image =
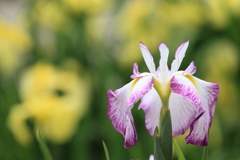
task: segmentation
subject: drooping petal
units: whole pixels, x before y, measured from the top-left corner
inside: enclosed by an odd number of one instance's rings
[[[131,114],[131,110],[134,104],[140,98],[144,95],[152,88],[153,82],[153,78],[150,76],[146,76],[146,77],[135,79],[131,81],[131,82],[119,89],[115,91],[109,90],[107,94],[108,98],[108,115],[115,129],[123,135],[125,139],[124,145],[126,149],[127,148],[136,144],[137,135],[136,132],[133,118]]]
[[[113,90],[109,90],[107,94],[108,100],[108,116],[112,122],[113,125],[116,130],[122,134],[125,139],[124,146],[126,148],[135,145],[136,143],[137,136],[133,118],[131,114],[130,108],[129,110],[126,105],[128,97],[131,91],[131,83],[130,83],[119,89],[114,92],[111,91]]]
[[[160,110],[162,106],[162,103],[160,98],[156,90],[154,88],[151,90],[143,97],[139,106],[139,110],[141,107],[145,112],[145,124],[148,131],[151,136],[155,135],[154,134],[154,131],[156,127],[159,123],[160,114]]]
[[[178,70],[185,55],[185,53],[187,49],[189,42],[190,41],[187,41],[183,43],[177,48],[175,55],[175,58],[172,63],[171,66],[171,74],[172,74],[177,71],[178,71]]]
[[[177,94],[172,92],[170,96],[169,103],[169,108],[171,113],[172,123],[172,135],[174,136],[178,136],[184,134],[190,126],[194,120],[198,119],[201,115],[205,112],[203,108],[198,105],[195,104]]]
[[[193,144],[201,146],[204,146],[208,144],[208,135],[209,129],[211,125],[213,116],[214,114],[216,102],[218,97],[219,89],[219,85],[216,83],[210,83],[199,79],[195,77],[194,76],[194,80],[196,84],[198,87],[198,93],[202,103],[201,106],[206,112],[198,119],[193,122],[190,127],[190,132],[188,136],[186,138],[187,143]]]
[[[170,87],[173,93],[176,93],[186,99],[196,104],[196,105],[200,105],[201,103],[199,95],[198,97],[197,87],[195,81],[194,82],[193,76],[187,75],[183,76],[178,74],[179,75],[174,75],[172,79],[170,81]]]
[[[149,70],[152,74],[155,74],[156,69],[154,61],[152,56],[147,47],[148,46],[145,46],[141,41],[140,44],[140,48],[145,62]]]
[[[141,78],[144,76],[140,75],[140,73],[138,69],[138,64],[136,63],[134,63],[133,68],[133,72],[134,74],[129,77],[133,79],[137,78]]]
[[[167,63],[168,59],[169,51],[168,46],[167,48],[166,44],[162,43],[159,45],[159,50],[161,54],[161,58],[159,62],[159,65],[161,69],[161,75],[160,75],[164,80],[168,78],[168,75],[169,71]]]

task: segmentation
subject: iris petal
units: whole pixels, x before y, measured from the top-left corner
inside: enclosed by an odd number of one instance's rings
[[[147,47],[148,46],[145,46],[141,41],[140,43],[140,48],[144,59],[147,66],[149,70],[152,74],[155,74],[156,70],[155,64],[152,56]]]
[[[172,74],[178,71],[178,70],[185,55],[185,53],[187,49],[189,42],[190,41],[187,41],[183,43],[177,48],[175,55],[175,58],[172,63],[171,66],[171,74]]]
[[[194,120],[198,119],[201,115],[205,112],[204,109],[179,95],[175,93],[171,93],[169,101],[169,108],[171,112],[172,124],[172,135],[174,136],[178,136],[184,134],[190,126]]]
[[[188,74],[193,75],[196,71],[196,66],[194,66],[194,62],[191,62],[189,66],[187,68],[183,73],[183,75],[187,75]]]
[[[172,79],[170,81],[170,87],[173,93],[177,93],[178,94],[184,98],[198,105],[202,104],[201,103],[199,95],[198,97],[197,87],[195,82],[193,78],[193,76],[187,75],[185,76],[181,75],[177,74],[179,75],[174,75]]]
[[[153,77],[149,76],[146,76],[146,77],[135,79],[121,88],[115,91],[109,90],[107,94],[108,98],[108,115],[115,129],[123,135],[125,139],[124,145],[126,149],[127,148],[136,144],[137,134],[136,135],[136,130],[134,124],[134,120],[131,113],[131,110],[134,104],[140,98],[144,95],[152,88],[153,82]]]
[[[143,97],[139,106],[139,110],[141,107],[145,112],[145,124],[148,131],[151,136],[155,135],[154,134],[154,131],[156,127],[159,124],[160,110],[162,106],[162,103],[160,98],[156,90],[154,88],[151,90]]]
[[[168,68],[167,63],[169,52],[169,50],[167,46],[165,45],[167,44],[161,43],[159,46],[159,50],[161,54],[161,58],[159,62],[159,65],[161,69],[161,75],[160,75],[164,80],[168,78],[169,69]]]
[[[193,144],[201,146],[204,146],[208,144],[208,135],[209,129],[211,125],[213,116],[214,114],[216,102],[218,97],[219,89],[219,85],[216,83],[210,83],[199,79],[195,77],[194,78],[195,82],[198,87],[198,93],[202,103],[201,106],[206,112],[198,119],[193,122],[190,127],[190,132],[188,136],[186,138],[187,143]]]

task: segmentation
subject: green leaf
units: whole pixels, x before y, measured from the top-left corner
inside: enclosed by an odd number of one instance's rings
[[[183,153],[182,152],[182,151],[177,142],[174,138],[173,141],[173,142],[175,150],[179,160],[186,160]]]
[[[203,150],[202,160],[208,160],[208,145],[204,147]]]
[[[159,144],[159,138],[156,133],[155,131],[154,138],[154,160],[165,160],[162,150]]]
[[[172,127],[170,111],[169,109],[164,112],[166,112],[165,114],[165,118],[163,119],[163,123],[161,132],[160,141],[160,145],[164,156],[166,160],[171,160],[172,158]]]
[[[105,153],[106,159],[106,160],[110,160],[108,150],[106,145],[104,141],[102,141]]]
[[[45,160],[53,160],[50,153],[44,140],[43,139],[39,130],[37,130],[36,133],[37,140],[39,143],[40,148],[44,156]]]

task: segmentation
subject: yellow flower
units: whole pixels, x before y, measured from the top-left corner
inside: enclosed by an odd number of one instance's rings
[[[96,30],[92,29],[88,31],[91,36],[97,35],[96,38],[101,37],[106,37],[112,30],[112,35],[116,35],[116,41],[123,45],[122,46],[121,49],[115,48],[118,55],[118,59],[120,63],[123,67],[130,67],[133,62],[137,62],[141,60],[140,54],[135,54],[139,52],[138,45],[139,41],[145,41],[150,48],[155,48],[155,46],[159,45],[159,41],[163,41],[171,45],[169,46],[176,45],[183,41],[186,41],[186,36],[188,40],[196,35],[198,30],[199,25],[204,24],[203,11],[199,2],[191,1],[180,1],[176,3],[170,3],[172,2],[149,0],[150,1],[142,0],[133,0],[131,1],[126,1],[119,12],[113,16],[111,21],[106,21],[105,28],[108,29],[103,30],[101,25],[105,25],[102,22],[104,22],[106,15],[99,15],[103,18],[98,18],[101,23],[100,24],[98,20],[94,25],[92,20],[88,26],[95,26]],[[96,31],[100,32],[98,28],[104,31],[101,36]],[[111,41],[109,42],[111,45],[112,38],[109,38]],[[156,49],[153,53],[157,53]],[[111,27],[108,27],[110,23]]]
[[[109,3],[108,0],[62,0],[63,4],[67,5],[67,7],[68,7],[74,11],[74,12],[79,13],[85,12],[86,13],[93,14],[101,10],[102,10],[107,3]]]
[[[60,4],[56,1],[49,1],[44,0],[40,1],[36,1],[38,2],[36,3],[32,10],[32,14],[35,20],[37,20],[41,27],[42,26],[47,27],[52,29],[56,29],[58,30],[63,28],[70,24],[67,16],[64,12],[63,9]]]
[[[88,104],[89,98],[89,80],[83,77],[79,77],[75,71],[69,70],[59,69],[54,67],[49,64],[43,62],[39,62],[34,66],[26,71],[23,75],[20,81],[20,94],[23,102],[20,106],[19,112],[26,112],[28,116],[27,118],[34,120],[34,124],[41,132],[44,137],[54,143],[63,143],[69,140],[73,134],[80,120],[86,112]],[[13,107],[13,111],[11,111],[8,121],[9,126],[16,138],[21,144],[26,145],[28,141],[28,139],[24,141],[20,141],[18,137],[22,135],[26,137],[26,133],[20,131],[23,131],[15,128],[19,127],[16,125],[15,120],[19,119],[17,114],[11,113],[15,110]]]
[[[22,64],[24,61],[24,54],[28,52],[30,49],[32,45],[32,41],[30,35],[20,26],[13,24],[8,23],[2,19],[0,19],[0,70],[4,75],[9,76],[15,72]]]
[[[208,72],[204,72],[205,78],[206,80],[217,79],[218,79],[218,82],[221,86],[221,90],[219,94],[218,109],[218,113],[220,117],[224,117],[224,121],[221,121],[229,127],[235,127],[236,124],[237,126],[238,119],[238,115],[236,111],[238,110],[238,96],[237,98],[238,92],[237,87],[233,80],[236,75],[238,71],[237,71],[239,64],[239,54],[237,48],[234,44],[227,40],[222,39],[222,40],[215,41],[209,44],[209,47],[205,50],[200,53],[206,53],[206,59],[204,63],[203,61],[204,66],[203,70]],[[214,65],[213,63],[214,60]],[[227,108],[225,107],[228,106]]]

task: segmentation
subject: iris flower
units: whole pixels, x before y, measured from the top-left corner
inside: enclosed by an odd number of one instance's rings
[[[159,49],[161,58],[159,62],[159,67],[156,69],[154,61],[152,56],[148,49],[144,44],[140,42],[140,48],[146,64],[150,72],[139,73],[137,62],[133,66],[133,70],[132,81],[116,91],[108,90],[107,94],[108,100],[108,115],[115,129],[122,134],[125,139],[124,143],[124,147],[127,148],[136,144],[137,135],[131,110],[136,102],[141,98],[141,102],[139,105],[139,109],[143,109],[145,112],[145,122],[146,128],[151,136],[154,136],[154,131],[157,126],[159,127],[160,115],[160,111],[162,107],[169,108],[171,112],[172,128],[172,136],[174,137],[184,134],[190,127],[190,132],[185,138],[187,143],[203,146],[208,145],[208,133],[211,125],[219,90],[219,85],[216,83],[212,83],[204,81],[193,76],[196,71],[196,67],[193,62],[183,71],[178,71],[178,70],[183,59],[189,43],[189,41],[186,41],[177,48],[174,59],[171,65],[171,69],[169,69],[167,63],[169,52],[168,47],[163,43],[159,44]]]

